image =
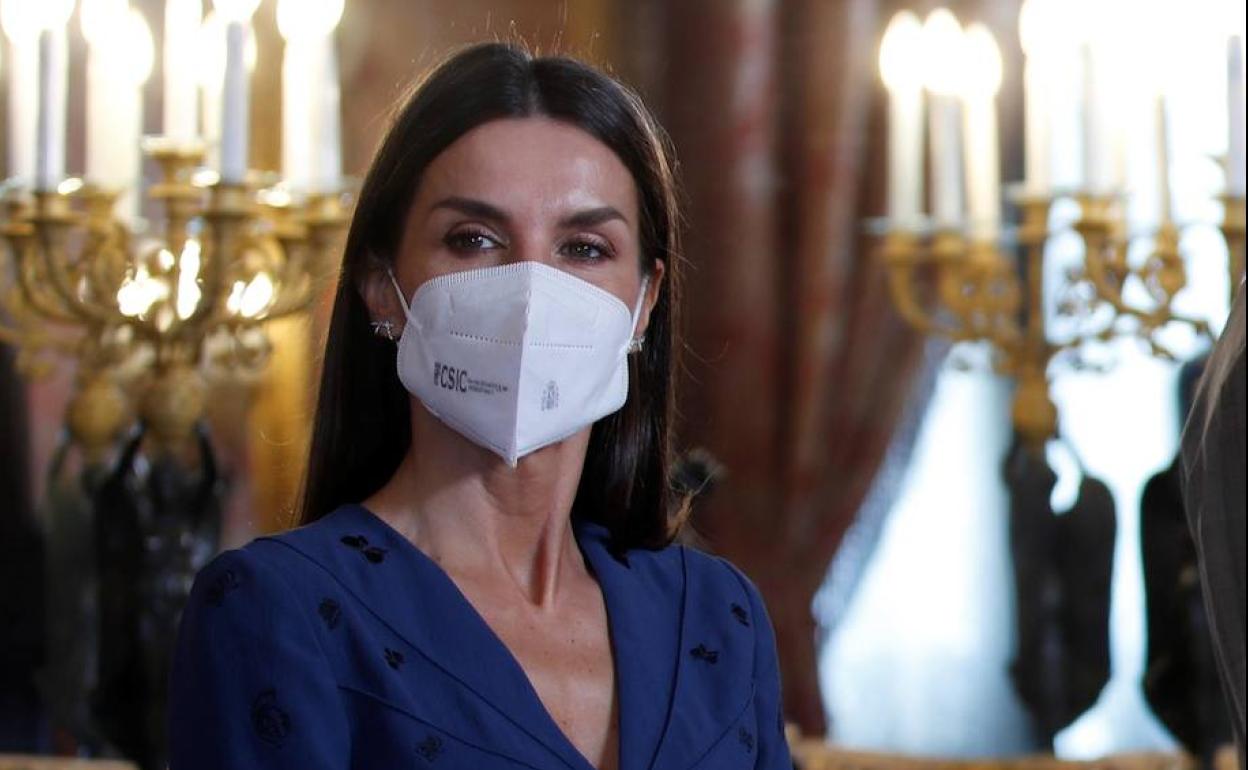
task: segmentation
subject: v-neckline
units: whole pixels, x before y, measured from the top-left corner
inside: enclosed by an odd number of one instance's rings
[[[562,745],[565,752],[578,759],[586,769],[600,770],[578,749],[551,714],[519,660],[446,570],[435,560],[376,513],[362,504],[356,504],[357,509],[406,547],[417,560],[425,565],[444,582],[449,594],[465,613],[494,644],[502,657],[527,688],[526,694],[531,706],[537,710],[546,726]],[[608,639],[611,650],[614,690],[613,707],[616,711],[616,770],[624,769],[624,722],[626,717],[622,705],[621,658],[610,592],[602,583],[593,559],[582,543],[583,529],[593,525],[573,519],[569,523],[578,549],[602,596],[608,629]]]

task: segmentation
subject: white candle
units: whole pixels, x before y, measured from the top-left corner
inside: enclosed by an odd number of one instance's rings
[[[226,60],[221,113],[220,175],[223,182],[234,184],[242,183],[246,176],[248,157],[249,77],[245,61],[246,42],[248,34],[248,24],[237,20],[226,23]]]
[[[220,110],[220,150],[219,169],[221,180],[226,183],[239,184],[245,180],[248,162],[250,75],[248,59],[253,45],[249,20],[259,4],[259,0],[215,0],[215,9],[225,27]],[[210,55],[204,65],[211,70],[216,68]]]
[[[24,185],[33,184],[35,177],[35,155],[31,150],[36,146],[39,108],[39,47],[37,37],[24,38],[11,36],[8,85],[8,169],[10,177]]]
[[[64,178],[65,156],[65,129],[67,98],[67,51],[65,30],[62,24],[41,31],[39,37],[39,103],[35,179],[35,188],[39,190],[54,190]]]
[[[889,94],[888,153],[888,217],[903,227],[914,224],[921,215],[924,177],[923,168],[924,131],[921,62],[914,54],[921,36],[922,26],[917,16],[907,10],[895,15],[888,25],[880,48],[880,70]]]
[[[929,100],[931,165],[932,173],[932,209],[934,222],[939,227],[957,227],[963,215],[963,182],[961,164],[961,121],[960,106],[957,97],[933,94]]]
[[[225,64],[225,30],[219,14],[214,11],[204,17],[198,32],[196,42],[197,81],[199,85],[200,133],[205,145],[205,164],[210,168],[219,168],[219,148],[221,128],[221,103]]]
[[[133,223],[140,215],[142,155],[141,151],[142,119],[142,90],[132,84],[122,83],[116,92],[115,101],[116,116],[114,126],[117,139],[114,149],[116,159],[109,186],[122,192],[114,211],[124,221]]]
[[[319,192],[334,192],[340,190],[342,185],[340,90],[336,52],[332,35],[324,38],[321,44],[321,54],[317,58],[320,64],[318,109],[313,122],[317,129],[317,138],[315,144],[315,154],[313,188]]]
[[[1106,147],[1102,144],[1104,118],[1102,114],[1103,104],[1099,91],[1098,74],[1096,63],[1096,57],[1091,45],[1085,44],[1081,49],[1083,67],[1082,114],[1083,140],[1083,165],[1085,186],[1092,192],[1103,192],[1108,188],[1109,184],[1104,172],[1105,168]]]
[[[1025,0],[1019,13],[1019,36],[1025,59],[1023,74],[1024,96],[1024,189],[1030,195],[1046,195],[1052,188],[1051,163],[1052,134],[1051,113],[1053,106],[1051,99],[1055,77],[1055,66],[1059,61],[1053,51],[1055,39],[1060,39],[1059,23],[1052,0]]]
[[[196,139],[198,114],[195,62],[197,36],[202,14],[201,0],[166,0],[165,7],[163,64],[164,68],[163,111],[163,131],[166,136],[181,143],[190,143]]]
[[[150,30],[142,14],[120,0],[96,0],[83,5],[83,32],[88,42],[86,179],[100,187],[121,193],[116,211],[126,222],[138,218],[141,180],[142,89],[153,67],[154,47]]]
[[[999,142],[996,97],[1002,78],[1002,66],[1000,52],[991,33],[984,25],[977,23],[969,26],[965,32],[963,99],[964,135],[963,153],[967,180],[967,201],[971,238],[981,241],[995,241],[999,232],[1001,209]]]
[[[123,18],[116,40],[117,79],[115,117],[117,169],[115,187],[123,191],[116,210],[125,222],[133,222],[139,218],[142,198],[142,160],[141,145],[143,130],[143,87],[149,77],[154,64],[155,53],[151,32],[142,14],[135,9],[129,9]]]
[[[1158,216],[1159,222],[1164,224],[1172,221],[1173,204],[1170,184],[1169,137],[1166,109],[1166,101],[1164,95],[1160,94],[1155,98],[1155,127],[1158,185],[1158,201],[1159,207]]]
[[[1122,115],[1126,106],[1121,102],[1128,84],[1115,81],[1115,75],[1123,75],[1122,62],[1117,58],[1122,52],[1101,42],[1085,44],[1082,48],[1083,76],[1083,159],[1085,188],[1090,192],[1100,194],[1120,192],[1125,185],[1126,168],[1124,127],[1122,123]]]
[[[327,192],[341,188],[341,137],[340,92],[337,61],[333,33],[343,14],[344,0],[280,0],[277,9],[278,28],[286,43],[283,65],[283,172],[286,184],[297,191]]]
[[[963,55],[964,33],[957,19],[947,9],[938,9],[929,14],[923,25],[920,43],[926,88],[929,94],[929,123],[932,182],[931,190],[933,219],[937,227],[952,228],[960,226],[963,212],[963,186],[961,156],[961,108],[959,96],[964,84],[965,72]]]
[[[1233,35],[1228,42],[1228,123],[1227,180],[1227,194],[1241,197],[1245,195],[1245,136],[1246,126],[1245,122],[1244,43],[1244,38],[1241,30],[1240,34]]]
[[[313,79],[311,70],[314,50],[312,43],[306,39],[296,38],[287,41],[283,56],[282,79],[282,172],[285,182],[293,190],[304,193],[312,186],[313,134],[315,123],[313,104]]]
[[[922,91],[915,89],[890,93],[889,116],[888,215],[899,223],[913,223],[921,217],[924,179],[923,158],[924,140]]]
[[[111,186],[113,173],[111,161],[115,158],[114,79],[109,77],[109,63],[102,45],[92,43],[88,45],[86,91],[86,121],[85,178],[91,183],[106,187]]]
[[[1051,78],[1047,62],[1041,56],[1028,56],[1024,68],[1024,143],[1025,189],[1029,194],[1038,195],[1048,194],[1052,186],[1050,153],[1051,141],[1050,110],[1049,98]]]

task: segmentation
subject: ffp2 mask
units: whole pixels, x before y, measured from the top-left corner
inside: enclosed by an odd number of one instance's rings
[[[408,320],[399,339],[396,366],[401,382],[435,417],[473,442],[492,451],[514,467],[522,456],[564,439],[624,406],[628,391],[627,352],[639,319],[648,281],[644,278],[639,296],[632,311],[613,294],[565,272],[537,262],[529,261],[458,272],[431,279],[417,289],[409,304],[391,271],[390,277]]]

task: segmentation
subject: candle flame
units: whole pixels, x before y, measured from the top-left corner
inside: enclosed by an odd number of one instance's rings
[[[116,35],[121,21],[129,9],[128,0],[83,0],[79,13],[79,21],[83,35],[89,43],[94,46],[108,43],[111,38]]]
[[[1001,86],[1003,65],[1000,50],[993,36],[986,26],[980,23],[973,23],[966,29],[963,53],[963,61],[964,71],[962,76],[963,92],[968,95],[985,96],[995,95]]]
[[[903,90],[916,89],[922,86],[921,62],[916,55],[922,35],[922,24],[917,16],[909,11],[901,11],[895,15],[889,23],[881,42],[879,58],[880,72],[885,85],[891,90]]]
[[[279,31],[285,41],[320,39],[331,34],[341,20],[345,6],[345,0],[279,0],[277,8],[277,22]]]
[[[964,33],[960,24],[952,12],[944,8],[938,8],[929,14],[923,25],[921,37],[921,46],[926,87],[931,93],[941,95],[955,95],[961,91],[963,71],[962,62]]]

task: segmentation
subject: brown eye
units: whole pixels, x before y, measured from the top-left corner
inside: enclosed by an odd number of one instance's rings
[[[596,262],[611,258],[612,254],[607,244],[590,239],[577,239],[564,244],[561,250],[565,255],[574,260],[584,262]]]
[[[459,231],[447,235],[444,239],[445,246],[458,253],[469,254],[483,252],[501,248],[499,241],[485,233],[477,231]]]

